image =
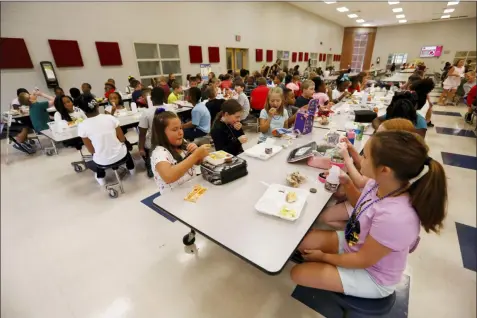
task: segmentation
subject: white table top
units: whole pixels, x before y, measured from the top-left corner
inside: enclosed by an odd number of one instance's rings
[[[413,73],[417,70],[415,69],[403,69],[405,70],[400,70],[400,73],[405,73],[410,74],[408,73]]]
[[[396,73],[390,77],[385,77],[381,78],[381,81],[386,82],[407,82],[409,78],[410,74],[408,73]]]
[[[29,112],[24,112],[26,113],[21,113],[17,115],[12,115],[12,118],[15,119],[19,119],[24,117],[28,117],[30,116]],[[47,108],[47,112],[49,113],[53,113],[56,112],[56,108],[54,106],[50,106],[52,107]],[[4,114],[7,114],[11,112],[10,110],[6,111],[5,110]]]
[[[312,141],[321,142],[327,130],[314,129],[312,133],[298,138],[288,148],[283,150],[267,161],[241,155],[248,163],[248,175],[225,185],[215,186],[199,176],[189,182],[162,195],[154,200],[154,204],[171,214],[179,220],[238,256],[269,274],[278,274],[283,268],[292,254],[324,207],[331,195],[317,179],[321,170],[310,167],[303,163],[288,164],[286,160],[290,152],[297,147]],[[305,189],[314,188],[318,190],[316,194],[310,193],[304,209],[299,219],[293,222],[259,213],[253,208],[267,188],[262,182],[269,184],[276,183],[286,185],[286,175],[297,170],[307,177],[307,181],[300,188]],[[194,203],[183,200],[197,183],[208,188],[207,192]],[[287,141],[278,140],[277,144],[281,145]]]

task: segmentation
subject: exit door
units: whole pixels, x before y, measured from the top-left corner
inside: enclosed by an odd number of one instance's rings
[[[226,48],[226,58],[227,70],[240,71],[240,69],[248,69],[248,49],[234,48]]]

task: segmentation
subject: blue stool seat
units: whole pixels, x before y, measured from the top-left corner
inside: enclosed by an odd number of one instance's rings
[[[388,314],[392,309],[395,303],[396,299],[396,294],[395,292],[389,296],[381,299],[368,299],[349,296],[339,293],[330,292],[330,295],[333,300],[337,302],[339,306],[343,309],[345,313],[345,317],[365,317],[382,316]]]

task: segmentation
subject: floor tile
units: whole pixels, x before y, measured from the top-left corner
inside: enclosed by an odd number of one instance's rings
[[[473,138],[477,138],[476,134],[474,131],[470,130],[460,129],[456,129],[444,127],[435,127],[437,133],[442,134],[457,136],[468,137]]]
[[[443,111],[433,111],[432,114],[435,115],[449,116],[462,117],[461,113],[457,112]]]
[[[477,228],[473,227],[463,224],[456,222],[457,233],[459,241],[460,250],[462,255],[463,266],[468,269],[473,271],[477,271]]]
[[[477,157],[474,157],[465,155],[455,154],[456,153],[441,152],[444,164],[463,168],[477,170]]]

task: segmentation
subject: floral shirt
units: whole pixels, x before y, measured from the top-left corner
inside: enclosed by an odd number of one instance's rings
[[[151,164],[153,171],[154,175],[154,179],[156,183],[159,188],[159,193],[163,194],[185,183],[193,178],[195,174],[194,168],[189,169],[183,176],[176,181],[171,183],[167,183],[164,181],[154,167],[158,164],[157,163],[165,161],[173,165],[177,164],[177,161],[167,149],[161,146],[157,146],[154,150],[151,155]],[[182,152],[180,156],[185,157],[185,152]]]

